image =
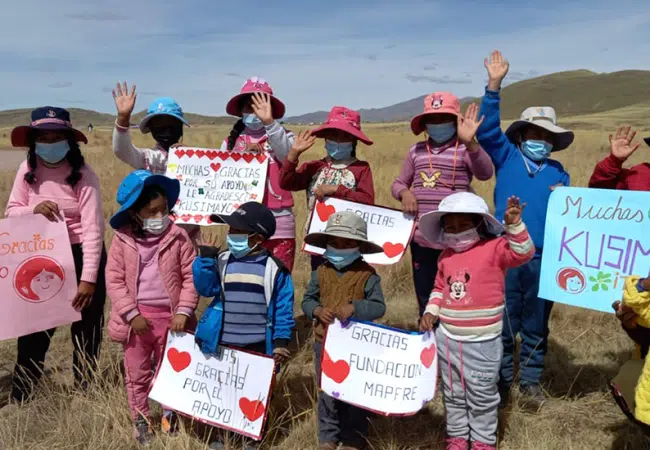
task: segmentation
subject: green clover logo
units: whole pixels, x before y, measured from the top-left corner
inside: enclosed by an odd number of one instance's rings
[[[612,283],[611,274],[609,273],[605,273],[599,270],[597,277],[589,276],[589,281],[595,284],[592,287],[592,291],[596,292],[597,290],[608,291],[609,289],[608,284]]]

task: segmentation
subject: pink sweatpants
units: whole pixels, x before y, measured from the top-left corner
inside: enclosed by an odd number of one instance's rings
[[[148,395],[150,391],[153,379],[152,366],[152,355],[156,366],[161,360],[165,345],[166,334],[171,325],[172,314],[168,308],[157,308],[140,305],[138,308],[140,312],[150,323],[150,327],[147,333],[139,336],[132,332],[127,343],[123,345],[124,350],[125,380],[128,401],[133,420],[137,420],[139,415],[148,418],[149,412]]]
[[[290,272],[292,272],[294,264],[296,245],[296,240],[283,238],[284,239],[273,239],[266,241],[263,245],[264,248],[274,256],[280,260]]]

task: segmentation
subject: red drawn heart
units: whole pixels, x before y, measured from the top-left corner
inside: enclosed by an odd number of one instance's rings
[[[435,344],[431,344],[431,346],[427,347],[422,350],[420,355],[420,359],[422,363],[426,368],[430,368],[433,363],[436,353],[436,348]]]
[[[212,221],[210,216],[208,216],[207,215],[206,220],[208,224],[212,224],[214,222]]]
[[[176,178],[177,180],[181,181],[183,178],[183,176],[181,175],[177,175]]]
[[[216,172],[221,168],[221,164],[219,163],[211,163],[210,166],[212,169],[213,170]]]
[[[196,157],[203,158],[206,154],[207,153],[203,150],[197,150],[195,154],[198,156]]]
[[[184,222],[187,222],[193,217],[189,214],[185,214],[180,217]]]
[[[255,157],[255,155],[251,153],[245,153],[247,154],[243,154],[243,158],[246,162],[250,164],[254,159]]]
[[[337,211],[336,210],[335,207],[331,205],[327,205],[319,200],[316,205],[316,211],[318,215],[320,220],[323,222],[327,222],[328,218],[333,214]]]
[[[179,159],[183,157],[186,153],[185,150],[177,150],[176,149],[175,154]]]
[[[393,258],[401,254],[405,249],[404,245],[400,243],[396,244],[394,244],[390,242],[386,242],[383,246],[384,253],[390,258]]]
[[[350,366],[345,360],[333,361],[332,360],[329,355],[325,350],[321,366],[322,372],[324,374],[338,384],[342,383],[348,376],[350,372]]]
[[[261,418],[264,414],[265,410],[264,404],[259,400],[252,401],[245,397],[241,397],[239,401],[239,407],[243,414],[250,422],[254,422]]]
[[[206,155],[210,160],[214,160],[217,156],[219,154],[215,151],[208,151],[207,150]]]
[[[199,223],[203,220],[204,216],[202,215],[194,215],[193,218],[195,221],[195,222]]]
[[[191,158],[193,155],[194,157],[195,151],[193,150],[187,150],[186,152],[187,156]]]
[[[224,160],[225,161],[230,155],[230,153],[229,152],[221,151],[217,153],[220,159]]]
[[[232,152],[230,155],[233,160],[237,162],[242,158],[242,154],[238,152]]]
[[[175,348],[171,347],[167,353],[167,357],[174,371],[181,372],[189,366],[191,362],[191,357],[190,353],[186,352],[180,352]]]
[[[255,159],[260,163],[263,163],[267,158],[267,156],[266,155],[262,153],[257,153],[259,154],[255,155]]]

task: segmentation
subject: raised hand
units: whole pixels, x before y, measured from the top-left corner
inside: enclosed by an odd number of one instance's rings
[[[506,225],[514,225],[518,224],[521,220],[521,216],[524,209],[526,205],[525,203],[520,203],[520,198],[513,196],[511,196],[508,200],[507,206],[504,217]]]
[[[610,149],[611,155],[622,161],[626,160],[640,147],[641,143],[631,144],[636,135],[636,130],[631,130],[630,126],[625,127],[618,127],[615,136],[609,135]]]
[[[479,107],[477,104],[471,103],[465,112],[464,116],[459,116],[457,120],[457,134],[460,141],[467,146],[472,142],[478,129],[484,120],[484,116],[481,116],[480,120],[478,119]]]
[[[496,91],[500,89],[503,80],[507,74],[509,69],[509,63],[498,50],[494,50],[491,54],[489,58],[485,58],[484,63],[488,73],[489,78],[488,89],[492,91]]]
[[[288,155],[288,159],[293,162],[297,162],[300,155],[311,148],[314,144],[317,138],[312,134],[311,130],[304,130],[296,135],[294,141],[293,145]]]
[[[255,92],[252,96],[252,102],[251,106],[256,116],[261,120],[264,125],[271,125],[274,121],[272,113],[272,108],[270,96],[268,94],[264,93]]]
[[[126,81],[124,81],[122,85],[118,82],[115,89],[112,90],[112,94],[116,105],[118,116],[118,123],[120,126],[127,127],[130,125],[130,117],[134,109],[137,97],[136,90],[136,85],[133,85],[130,92]]]

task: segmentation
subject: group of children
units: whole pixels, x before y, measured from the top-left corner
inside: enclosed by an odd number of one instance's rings
[[[265,80],[251,77],[226,106],[227,113],[238,118],[221,150],[263,152],[271,158],[263,202],[242,204],[232,215],[214,215],[210,220],[227,225],[226,252],[203,244],[198,226],[175,225],[170,217],[180,193],[179,181],[164,177],[169,149],[181,142],[186,121],[180,106],[169,97],[155,100],[138,126],[143,133],[151,133],[157,146],[143,150],[132,145],[129,128],[137,96],[135,86],[117,85],[113,95],[118,113],[113,135],[114,154],[136,170],[126,177],[117,191],[118,212],[108,222],[116,232],[107,257],[103,247],[104,223],[98,178],[81,155],[79,142],[87,142],[84,135],[73,128],[67,111],[50,106],[33,111],[31,125],[12,130],[12,145],[29,148],[27,160],[19,169],[5,215],[44,214],[50,221],[66,220],[80,283],[72,305],[82,312],[82,320],[73,324],[75,380],[81,389],[88,386],[96,369],[102,334],[105,293],[112,299],[108,336],[123,344],[127,395],[137,441],[147,445],[152,439],[147,396],[152,383],[151,360],[160,361],[167,331],[192,331],[203,352],[214,353],[220,344],[271,356],[279,363],[287,362],[294,319],[294,290],[291,277],[296,247],[292,192],[306,191],[309,210],[328,196],[374,205],[375,197],[370,164],[357,159],[357,145],[374,143],[362,131],[359,113],[343,106],[334,106],[323,126],[295,135],[278,123],[286,109]],[[497,50],[484,62],[490,79],[481,106],[470,105],[462,115],[459,99],[446,91],[426,96],[423,111],[410,122],[414,135],[426,132],[427,138],[411,147],[391,191],[402,204],[404,213],[416,217],[418,225],[410,247],[421,332],[436,332],[447,424],[447,450],[495,449],[499,407],[506,407],[514,378],[515,336],[522,336],[519,382],[522,393],[541,405],[545,399],[540,383],[547,343],[551,303],[537,297],[547,203],[555,186],[569,186],[569,174],[550,155],[572,144],[573,133],[558,126],[552,107],[530,107],[504,133],[500,125],[500,88],[510,65]],[[305,242],[325,249],[323,257],[312,257],[312,274],[302,300],[302,311],[314,324],[316,373],[320,372],[323,330],[336,319],[374,321],[387,311],[378,274],[362,257],[383,250],[368,239],[366,222],[352,212],[338,212],[329,217],[325,232],[306,235]],[[362,449],[367,439],[368,413],[321,392],[318,399],[319,449]],[[622,170],[622,163],[636,148],[628,128],[610,139],[612,154],[598,165],[590,183],[593,187],[650,190],[650,164]],[[40,375],[53,330],[20,337],[11,398],[17,402],[27,401]],[[495,216],[490,214],[486,203],[471,190],[472,179],[489,180],[496,173]],[[299,157],[321,137],[328,156],[299,165]],[[161,428],[168,433],[178,432],[178,417],[171,411],[164,411]],[[198,322],[194,316],[200,295],[213,299]],[[631,329],[631,309],[616,305],[626,329]],[[646,296],[647,281],[641,280],[633,287]],[[210,448],[225,448],[217,438]]]

